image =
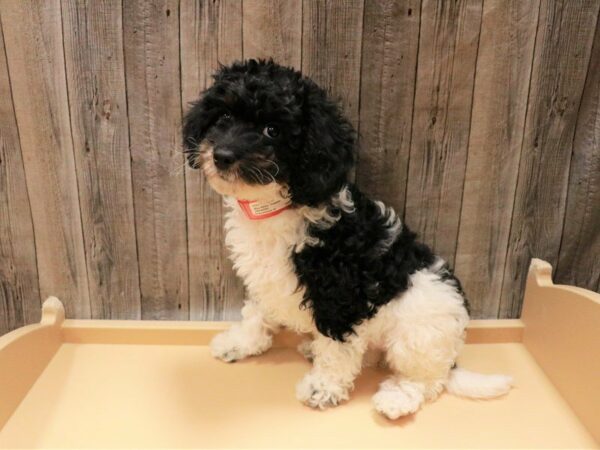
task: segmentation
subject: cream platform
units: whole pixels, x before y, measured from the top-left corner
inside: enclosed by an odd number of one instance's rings
[[[506,397],[489,401],[466,400],[445,394],[414,415],[392,422],[374,413],[369,399],[386,373],[369,368],[358,380],[350,402],[328,411],[314,411],[298,403],[294,397],[295,384],[311,366],[293,349],[299,338],[284,332],[266,355],[229,365],[212,359],[206,346],[213,335],[229,326],[223,323],[157,322],[65,320],[62,305],[55,297],[44,302],[41,323],[24,327],[0,338],[0,448],[63,447],[77,448],[218,447],[286,448],[299,447],[340,448],[411,448],[420,447],[517,448],[596,448],[600,439],[600,295],[579,288],[553,285],[550,265],[534,259],[529,272],[522,320],[473,321],[468,330],[468,342],[458,363],[468,369],[514,375],[516,386]]]

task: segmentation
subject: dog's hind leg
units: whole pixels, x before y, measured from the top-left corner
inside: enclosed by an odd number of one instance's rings
[[[268,324],[258,306],[250,300],[245,302],[242,312],[242,321],[233,325],[230,329],[215,336],[211,342],[210,347],[213,356],[226,362],[234,362],[249,356],[261,354],[270,348],[272,344],[272,335],[275,328]]]
[[[393,374],[390,378],[381,384],[380,389],[372,399],[376,410],[391,419],[416,412],[424,402],[434,400],[443,390],[462,343],[462,332],[460,328],[453,325],[454,319],[450,317],[442,317],[421,323],[417,320],[407,321],[401,324],[388,338],[388,345],[386,351],[386,361]]]
[[[435,399],[443,390],[464,341],[464,331],[468,318],[462,295],[454,284],[443,280],[438,274],[425,270],[411,276],[412,287],[400,296],[397,302],[392,302],[382,313],[380,320],[387,325],[384,337],[387,363],[394,375],[381,385],[379,392],[373,397],[375,408],[383,414],[392,419],[415,412],[423,402]]]
[[[413,324],[412,329],[405,327],[398,327],[398,333],[393,336],[386,352],[386,361],[394,375],[380,385],[380,389],[372,399],[376,410],[391,419],[416,412],[425,401],[434,400],[442,392],[462,341],[458,334],[448,330],[440,332],[425,325],[421,326]]]

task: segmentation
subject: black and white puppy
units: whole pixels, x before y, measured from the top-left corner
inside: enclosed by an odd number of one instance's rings
[[[322,88],[298,72],[269,61],[250,60],[222,68],[214,75],[214,84],[204,92],[185,117],[183,129],[184,145],[191,167],[202,168],[210,186],[224,197],[226,208],[226,244],[231,252],[236,271],[244,280],[248,296],[242,311],[243,320],[211,341],[213,356],[229,362],[265,352],[271,346],[273,334],[282,326],[314,337],[300,349],[313,360],[313,369],[297,384],[297,398],[310,406],[322,408],[347,400],[367,350],[381,350],[392,373],[372,399],[377,410],[392,419],[416,411],[424,401],[435,399],[443,389],[465,396],[482,398],[500,395],[510,390],[511,378],[499,375],[484,376],[453,367],[464,340],[468,316],[467,305],[460,284],[446,264],[415,237],[392,209],[367,197],[347,179],[354,162],[355,131]]]

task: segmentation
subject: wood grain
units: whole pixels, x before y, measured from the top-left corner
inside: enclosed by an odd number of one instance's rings
[[[0,335],[25,324],[39,320],[40,298],[32,218],[24,171],[18,132],[12,98],[1,23],[0,24]]]
[[[128,0],[123,3],[123,25],[126,77],[136,228],[140,270],[141,312],[142,318],[155,319],[188,319],[189,312],[188,266],[186,248],[186,225],[185,188],[183,170],[184,159],[180,146],[181,105],[180,88],[179,31],[179,4],[177,0],[159,0],[151,3],[140,0]]]
[[[359,138],[359,162],[356,181],[365,192],[391,206],[402,216],[404,212],[404,207],[411,135],[419,33],[421,0],[402,1],[398,0],[365,2],[362,56]]]
[[[222,197],[212,191],[199,171],[187,168],[186,175],[188,228],[188,246],[190,281],[190,315],[193,320],[239,319],[244,292],[241,281],[234,274],[224,246]],[[212,83],[211,74],[220,66],[242,58],[242,6],[239,0],[220,0],[213,2],[197,1],[184,1],[181,6],[181,56],[182,78],[182,102],[185,111],[189,102],[196,100],[202,91]]]
[[[303,73],[328,90],[332,98],[340,100],[343,111],[357,129],[358,128],[359,112],[361,60],[362,31],[364,0],[339,1],[319,0],[303,0],[302,69]]]
[[[541,3],[529,97],[529,102],[514,205],[507,257],[505,266],[499,317],[517,317],[520,312],[527,269],[531,257],[541,258],[556,267],[564,218],[571,156],[576,121],[588,66],[600,3],[589,0],[580,2],[558,1]]]
[[[421,238],[450,263],[454,263],[464,179],[472,104],[474,79],[482,10],[482,0],[466,0],[451,2],[424,0],[422,5],[420,37],[411,149],[409,165],[405,219],[408,225],[420,234]]]
[[[122,35],[121,0],[89,0],[84,2],[77,0],[64,0],[62,4],[63,26],[66,69],[72,132],[86,255],[92,318],[136,319],[140,317],[140,292],[132,191]]]
[[[64,62],[60,3],[56,0],[42,1],[2,1],[0,11],[16,115],[33,220],[41,297],[56,295],[64,302],[68,317],[90,318],[90,305],[74,157],[70,125]]]
[[[262,58],[267,59],[272,57],[279,64],[291,66],[297,69],[301,68],[302,34],[302,1],[277,0],[246,0],[242,2],[243,10],[243,59],[256,58]]]
[[[517,0],[487,0],[484,5],[477,64],[470,135],[455,267],[457,273],[470,300],[472,318],[496,317],[498,313],[506,253],[522,143],[539,8],[539,1],[525,2]]]
[[[566,213],[558,264],[555,276],[557,283],[572,284],[592,290],[600,290],[600,19],[596,25],[595,38],[581,104],[578,115],[574,138],[566,207]]]

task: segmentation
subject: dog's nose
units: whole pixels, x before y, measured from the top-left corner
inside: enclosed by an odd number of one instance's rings
[[[213,158],[215,164],[218,169],[224,170],[230,167],[234,163],[236,159],[233,151],[226,148],[216,148],[213,153]]]

